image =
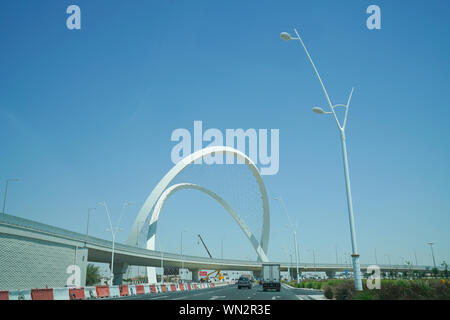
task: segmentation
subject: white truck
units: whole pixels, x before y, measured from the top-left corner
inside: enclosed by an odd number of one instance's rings
[[[280,279],[281,279],[280,272],[280,264],[277,264],[265,263],[263,264],[262,265],[262,275],[261,279],[263,288],[263,291],[266,291],[270,289],[273,289],[277,291],[280,291],[281,282]]]

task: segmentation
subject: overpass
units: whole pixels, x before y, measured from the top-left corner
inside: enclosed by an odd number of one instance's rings
[[[81,285],[85,285],[87,262],[111,263],[112,242],[98,238],[75,232],[6,214],[0,214],[0,290],[6,290],[49,287],[61,287],[65,286],[70,275],[67,268],[72,265],[79,266],[81,273]],[[160,267],[162,262],[165,267],[181,268],[182,264],[192,272],[194,276],[198,275],[197,271],[201,269],[244,270],[259,272],[261,268],[261,262],[243,260],[223,259],[212,259],[204,257],[183,255],[146,249],[124,244],[116,243],[114,260],[115,282],[120,284],[122,276],[128,265]],[[299,272],[310,271],[332,273],[351,269],[350,265],[300,263]],[[380,265],[381,272],[430,271],[430,266]],[[281,270],[295,270],[295,264],[280,262]],[[363,271],[370,265],[361,265]]]

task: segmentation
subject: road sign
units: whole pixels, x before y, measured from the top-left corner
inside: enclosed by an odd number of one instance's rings
[[[199,273],[199,277],[200,276],[202,277],[207,276],[208,272],[207,274],[207,271],[200,271]]]

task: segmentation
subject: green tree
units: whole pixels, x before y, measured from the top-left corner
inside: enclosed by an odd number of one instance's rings
[[[432,270],[432,273],[435,278],[437,277],[439,272],[438,268],[434,267]]]
[[[444,260],[441,265],[444,269],[443,273],[445,278],[448,278],[448,265]]]
[[[92,264],[88,264],[87,268],[86,277],[86,286],[90,286],[95,285],[99,283],[101,279],[101,276],[99,272],[99,267]]]

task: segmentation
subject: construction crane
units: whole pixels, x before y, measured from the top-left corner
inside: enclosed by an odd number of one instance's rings
[[[219,281],[220,280],[224,279],[223,275],[221,274],[220,270],[215,270],[215,271],[208,273],[205,278],[201,279],[201,281],[205,281],[207,282],[211,274],[216,273],[215,277],[219,276],[218,277]],[[207,252],[210,258],[213,259],[213,258],[210,252],[202,238],[200,234],[198,234],[198,236]]]

